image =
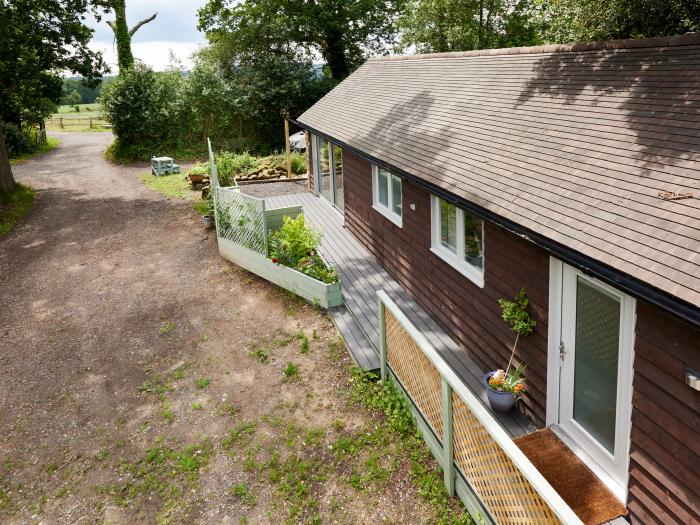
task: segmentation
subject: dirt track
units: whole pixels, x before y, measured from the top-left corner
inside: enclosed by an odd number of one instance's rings
[[[214,237],[206,232],[186,202],[166,198],[145,188],[138,177],[147,167],[114,167],[103,160],[102,151],[112,137],[105,133],[61,133],[61,148],[13,168],[17,179],[38,189],[36,206],[10,235],[0,241],[0,522],[87,523],[272,523],[320,520],[325,523],[416,523],[434,520],[433,511],[415,493],[403,461],[389,453],[391,442],[369,445],[385,452],[377,464],[386,470],[382,484],[351,490],[337,473],[327,479],[314,474],[332,464],[352,472],[351,459],[327,459],[337,440],[365,434],[377,428],[372,419],[347,403],[347,358],[336,342],[336,332],[324,314],[218,258]],[[313,471],[286,492],[290,476],[302,476],[294,468],[307,462]],[[298,377],[285,378],[282,371],[290,362],[298,366]],[[305,353],[300,331],[309,339],[309,351]]]

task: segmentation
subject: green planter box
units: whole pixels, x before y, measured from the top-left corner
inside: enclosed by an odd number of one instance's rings
[[[221,256],[245,269],[326,309],[342,305],[343,299],[340,283],[327,284],[312,278],[298,271],[280,264],[276,264],[262,254],[251,250],[227,239],[218,237],[219,252]]]

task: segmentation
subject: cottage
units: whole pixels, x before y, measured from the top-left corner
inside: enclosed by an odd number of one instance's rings
[[[384,287],[360,255],[368,252],[391,288],[421,311],[450,342],[423,328],[427,343],[445,348],[450,370],[462,379],[504,366],[513,340],[501,318],[497,301],[525,287],[537,326],[518,346],[516,362],[526,363],[527,391],[519,408],[537,429],[550,428],[572,454],[568,460],[562,449],[534,450],[561,458],[564,466],[581,461],[608,492],[587,492],[588,502],[571,502],[587,491],[590,482],[583,478],[565,501],[585,523],[600,523],[586,508],[600,504],[633,523],[700,523],[700,388],[695,370],[700,369],[700,34],[677,37],[587,44],[379,58],[366,63],[295,121],[305,131],[313,170],[309,187],[327,210],[316,221],[342,233],[327,232],[337,257],[356,270],[343,284],[347,308],[375,348],[384,344],[395,315],[380,323],[380,342],[373,335],[378,320],[362,306],[362,296]],[[460,457],[456,440],[448,461],[457,463],[457,492],[488,521],[496,523],[549,523],[570,521],[563,510],[550,518],[538,507],[504,510],[490,496],[507,474],[480,481],[465,478],[469,461]],[[411,394],[440,447],[442,424],[435,424],[425,402]],[[535,465],[539,463],[525,443],[519,446]],[[444,395],[441,400],[457,415],[458,406]],[[623,505],[620,513],[608,499],[611,493]],[[561,481],[547,480],[564,497]],[[395,361],[392,371],[399,377],[402,363]]]
[[[358,366],[378,370],[408,398],[426,442],[443,469],[446,491],[460,497],[472,514],[488,524],[545,524],[700,523],[700,250],[700,34],[680,37],[374,59],[368,62],[295,121],[305,132],[310,169],[309,192],[261,199],[218,186],[214,164],[212,174],[220,254],[328,308]],[[340,283],[324,284],[267,259],[267,235],[287,215],[302,214],[325,234],[318,253],[340,274]],[[526,391],[517,409],[502,415],[491,410],[485,396],[485,373],[506,367],[514,338],[503,320],[499,302],[525,289],[535,329],[516,346],[514,363],[525,366]]]

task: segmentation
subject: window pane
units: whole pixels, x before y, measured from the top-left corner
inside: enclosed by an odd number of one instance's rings
[[[481,219],[472,216],[464,212],[464,236],[465,260],[470,264],[480,269],[483,269],[483,224]]]
[[[318,141],[319,177],[318,175],[319,183],[319,192],[328,199],[331,200],[331,176],[330,153],[330,146],[329,142],[319,136]]]
[[[614,453],[619,345],[620,305],[619,301],[591,284],[586,280],[578,276],[576,299],[575,360],[574,381],[574,399],[573,418],[580,425],[610,452]]]
[[[392,211],[396,214],[400,216],[402,215],[402,182],[400,178],[392,174]]]
[[[456,207],[440,199],[440,224],[441,244],[445,247],[456,253],[457,250],[456,245]]]
[[[377,178],[378,186],[377,192],[378,202],[383,205],[388,207],[388,181],[390,175],[388,171],[378,167],[378,174]]]

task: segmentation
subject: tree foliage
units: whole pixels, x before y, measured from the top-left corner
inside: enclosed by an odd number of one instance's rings
[[[210,0],[199,12],[199,28],[206,32],[210,43],[220,48],[220,57],[230,64],[246,58],[257,59],[270,54],[287,56],[291,54],[303,53],[307,60],[321,55],[324,60],[332,78],[338,81],[343,79],[369,55],[385,52],[395,40],[395,20],[403,5],[403,0],[357,0],[350,2],[343,0],[245,0],[241,2],[230,0]]]
[[[89,49],[88,44],[93,31],[84,24],[86,11],[93,5],[87,0],[74,0],[67,2],[56,0],[14,0],[10,2],[0,1],[0,123],[11,123],[20,128],[27,123],[32,124],[38,122],[50,114],[61,97],[63,85],[59,72],[70,71],[78,73],[90,81],[95,80],[106,67],[100,54]],[[0,126],[0,193],[12,191],[14,183],[4,142],[4,137]]]
[[[464,51],[478,49],[532,45],[540,43],[538,27],[539,21],[535,15],[535,8],[530,0],[412,0],[398,22],[401,34],[401,45],[403,49],[415,47],[418,52],[437,52]]]
[[[668,36],[700,30],[700,2],[696,0],[538,0],[543,8],[541,12],[545,29],[543,35],[548,42],[567,43],[612,39]]]

